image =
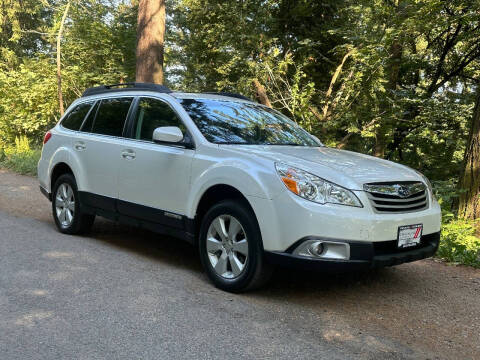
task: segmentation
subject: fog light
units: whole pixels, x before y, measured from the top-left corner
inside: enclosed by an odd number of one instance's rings
[[[333,259],[342,260],[346,260],[350,259],[350,247],[348,243],[344,242],[339,242],[327,240],[307,240],[301,244],[291,253],[294,255],[312,258]]]
[[[314,242],[313,244],[312,242],[308,248],[309,253],[315,256],[321,256],[324,251],[324,247],[323,243],[319,242]]]

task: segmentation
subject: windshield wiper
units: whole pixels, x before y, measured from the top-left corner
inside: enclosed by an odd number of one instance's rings
[[[307,146],[307,145],[295,143],[266,143],[262,145],[269,145],[269,146],[271,145],[276,146],[274,145],[281,146],[300,146],[304,147]]]
[[[258,145],[258,144],[242,142],[215,142],[215,144],[222,145],[233,145],[231,144],[236,145]]]
[[[268,146],[292,146],[311,147],[315,147],[315,145],[308,145],[296,143],[257,143],[237,142],[215,142],[215,144],[222,145],[249,145]]]

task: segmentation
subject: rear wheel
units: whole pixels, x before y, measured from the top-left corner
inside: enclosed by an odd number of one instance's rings
[[[271,266],[264,261],[262,241],[260,231],[255,216],[249,207],[241,201],[235,200],[225,200],[213,206],[204,217],[201,226],[199,242],[199,249],[202,262],[208,276],[217,287],[223,290],[233,292],[241,292],[260,287],[269,279],[272,271]]]
[[[75,179],[72,174],[63,174],[56,181],[53,189],[52,208],[53,216],[57,227],[62,233],[71,234],[79,234],[90,230],[95,218],[95,215],[85,214],[81,210],[77,187]]]

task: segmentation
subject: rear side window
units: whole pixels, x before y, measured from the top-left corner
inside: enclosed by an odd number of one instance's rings
[[[168,126],[175,126],[180,128],[185,135],[186,129],[182,122],[168,104],[167,104],[162,101],[150,98],[141,98],[138,107],[134,130],[134,135],[135,139],[150,141],[152,141],[154,130],[159,127]]]
[[[94,133],[113,136],[122,136],[124,124],[133,98],[114,98],[112,99],[105,99],[101,101],[91,132]],[[85,131],[89,131],[86,128]]]
[[[78,105],[71,111],[70,111],[62,122],[61,125],[65,128],[78,131],[85,117],[92,106],[93,102],[89,102],[87,103],[83,103]]]

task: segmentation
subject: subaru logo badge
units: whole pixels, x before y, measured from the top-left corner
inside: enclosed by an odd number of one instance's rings
[[[409,196],[410,196],[410,191],[408,187],[401,185],[397,188],[397,192],[400,197],[405,198]]]

